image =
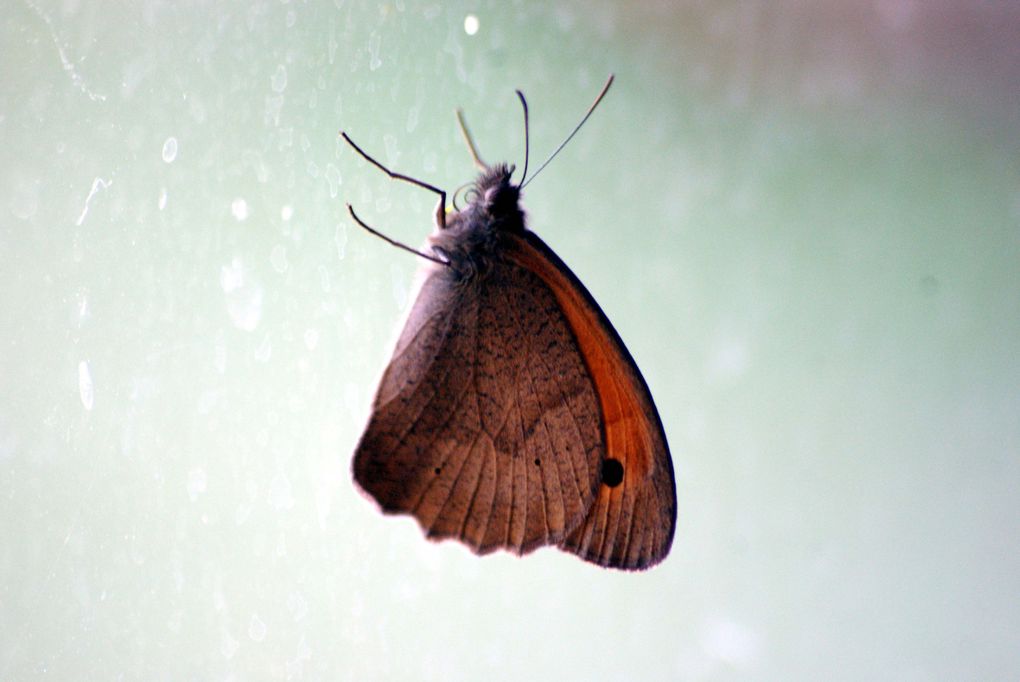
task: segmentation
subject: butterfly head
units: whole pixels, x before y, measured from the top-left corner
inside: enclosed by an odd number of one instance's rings
[[[519,205],[520,187],[512,181],[513,165],[497,164],[485,169],[465,194],[467,205],[447,216],[445,228],[433,234],[430,240],[433,247],[447,263],[449,272],[460,281],[473,280],[489,271],[492,260],[500,250],[505,236],[511,233],[522,234],[525,229],[524,214]]]
[[[486,227],[502,231],[521,232],[524,228],[523,213],[519,205],[520,187],[512,182],[511,177],[515,169],[512,165],[498,164],[482,172],[474,184],[474,191],[467,210],[472,214],[473,221],[478,221]]]
[[[497,236],[502,233],[511,232],[519,233],[524,231],[524,214],[519,204],[521,191],[520,185],[513,182],[511,177],[515,169],[513,165],[497,164],[486,168],[468,188],[464,196],[468,204],[457,209],[455,200],[455,210],[447,214],[445,231],[454,234],[464,235],[468,234]]]

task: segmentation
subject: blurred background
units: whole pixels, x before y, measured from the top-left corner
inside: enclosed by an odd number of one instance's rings
[[[1020,677],[1020,4],[903,0],[803,2],[310,2],[193,3],[12,0],[0,12],[0,654],[0,679],[249,680],[289,679],[1000,680]],[[455,543],[428,544],[412,520],[385,518],[352,487],[348,466],[419,263],[350,224],[344,201],[391,237],[419,245],[430,230],[434,196],[381,175],[337,140],[341,128],[392,168],[452,190],[475,174],[452,114],[461,105],[486,160],[523,161],[520,87],[531,103],[533,159],[543,159],[580,118],[610,71],[617,82],[586,128],[525,193],[531,224],[584,281],[628,344],[657,399],[677,469],[680,520],[672,555],[658,567],[638,575],[604,571],[550,548],[521,559],[501,554],[479,559]]]

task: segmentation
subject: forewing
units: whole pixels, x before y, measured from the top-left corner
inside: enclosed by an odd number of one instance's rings
[[[378,390],[370,421],[354,455],[354,480],[388,512],[414,515],[430,538],[458,538],[479,553],[502,548],[522,554],[540,545],[560,543],[581,524],[593,503],[604,452],[597,395],[573,336],[552,291],[535,275],[522,268],[496,262],[485,278],[458,283],[447,272],[437,268],[424,282]]]

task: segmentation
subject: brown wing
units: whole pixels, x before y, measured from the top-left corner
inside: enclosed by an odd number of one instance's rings
[[[590,294],[561,260],[533,233],[527,232],[524,237],[515,239],[507,253],[508,257],[539,276],[554,293],[578,343],[596,387],[604,422],[606,449],[602,480],[597,497],[583,523],[560,544],[561,548],[603,566],[628,569],[646,568],[663,560],[671,546],[676,520],[676,492],[672,465],[662,425],[648,389],[636,365],[612,326]]]
[[[497,262],[483,281],[457,285],[443,269],[435,269],[424,282],[379,387],[370,421],[354,455],[354,480],[388,512],[414,515],[430,538],[457,538],[480,554],[501,548],[521,554],[544,544],[559,544],[583,521],[594,500],[604,453],[597,397],[574,338],[553,294],[540,278],[516,266]]]

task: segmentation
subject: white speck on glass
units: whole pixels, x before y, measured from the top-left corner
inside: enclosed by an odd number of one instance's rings
[[[722,661],[737,668],[744,668],[751,664],[758,656],[760,648],[760,638],[758,634],[744,626],[730,620],[719,620],[708,625],[702,635],[702,647],[711,658]]]
[[[272,251],[270,259],[271,264],[275,271],[281,274],[287,271],[288,267],[288,264],[286,252],[286,247],[282,245],[276,245]]]
[[[479,20],[477,16],[469,13],[464,20],[464,30],[467,35],[475,35],[479,29]]]
[[[314,350],[317,346],[319,338],[319,334],[317,330],[313,328],[308,328],[304,333],[304,341],[306,346],[310,351]]]
[[[222,266],[220,280],[224,292],[229,293],[243,286],[244,282],[244,267],[240,257],[234,257],[229,265]]]
[[[234,518],[235,524],[239,526],[244,524],[250,516],[254,508],[252,504],[245,502],[243,502],[238,504],[234,514]]]
[[[264,363],[269,361],[272,355],[272,343],[269,334],[266,333],[261,343],[254,353],[254,357],[256,361]]]
[[[162,160],[166,163],[172,163],[176,158],[178,151],[178,140],[172,136],[165,140],[162,149]]]
[[[379,56],[381,38],[379,32],[373,32],[369,39],[369,46],[370,60],[369,67],[371,71],[375,71],[383,64]]]
[[[207,490],[207,476],[206,471],[200,467],[189,471],[187,481],[187,492],[191,501],[195,502],[199,496]]]
[[[266,97],[265,104],[265,114],[264,119],[267,123],[271,123],[274,127],[278,126],[282,109],[284,98],[282,94],[274,94]]]
[[[228,632],[225,629],[222,634],[221,649],[221,653],[228,661],[235,655],[240,645],[239,641]]]
[[[89,365],[87,361],[80,361],[78,368],[78,381],[80,398],[83,405],[86,410],[91,411],[94,403],[94,387]]]
[[[328,294],[329,290],[333,288],[333,284],[329,277],[329,269],[324,265],[319,265],[319,285],[324,293]]]
[[[726,339],[717,345],[713,352],[711,359],[711,368],[714,375],[721,378],[735,378],[744,374],[750,364],[746,346],[742,341],[735,339]]]
[[[271,86],[274,92],[281,93],[286,89],[288,77],[286,69],[282,64],[277,66],[277,68],[271,79]]]
[[[334,237],[334,241],[339,259],[344,259],[346,246],[348,240],[347,235],[346,227],[344,223],[338,223],[335,230]],[[328,291],[328,288],[324,288],[324,291]]]
[[[279,133],[277,138],[278,142],[278,148],[282,150],[290,148],[293,144],[294,130],[292,126],[290,127],[280,128]]]
[[[263,289],[255,284],[246,282],[245,269],[240,257],[234,257],[229,265],[221,266],[220,280],[221,286],[226,296],[226,303],[227,311],[235,326],[246,331],[253,331],[259,324],[262,311]]]
[[[247,203],[243,198],[235,198],[231,204],[231,212],[234,218],[239,221],[243,221],[247,219],[249,211]]]
[[[399,159],[398,140],[393,134],[385,134],[383,137],[384,147],[388,162],[391,165],[398,165]]]
[[[338,168],[331,163],[328,163],[326,167],[325,178],[328,184],[331,198],[335,198],[338,193],[338,189],[342,182],[341,176]]]
[[[257,614],[253,614],[249,624],[248,635],[253,641],[260,642],[264,640],[267,632],[267,627],[266,625]]]
[[[271,481],[268,497],[269,504],[274,508],[278,510],[286,510],[294,507],[294,500],[289,479],[285,474],[280,473]]]
[[[284,205],[281,209],[281,219],[284,221],[289,221],[293,217],[294,211],[293,207],[289,205]]]
[[[308,603],[300,592],[295,591],[290,593],[287,599],[286,604],[295,621],[300,621],[306,614],[308,610]]]
[[[336,35],[335,21],[331,18],[330,23],[329,37],[327,42],[328,60],[330,65],[334,64],[339,44]]]
[[[100,190],[109,188],[113,183],[112,179],[108,181],[96,176],[93,181],[90,191],[86,198],[82,211],[76,222],[76,226],[81,226],[85,219],[89,210],[92,199]]]
[[[298,650],[294,658],[286,662],[286,674],[288,679],[297,678],[301,678],[303,671],[303,664],[307,661],[311,660],[311,649],[307,643],[306,638],[303,634],[298,643]]]

